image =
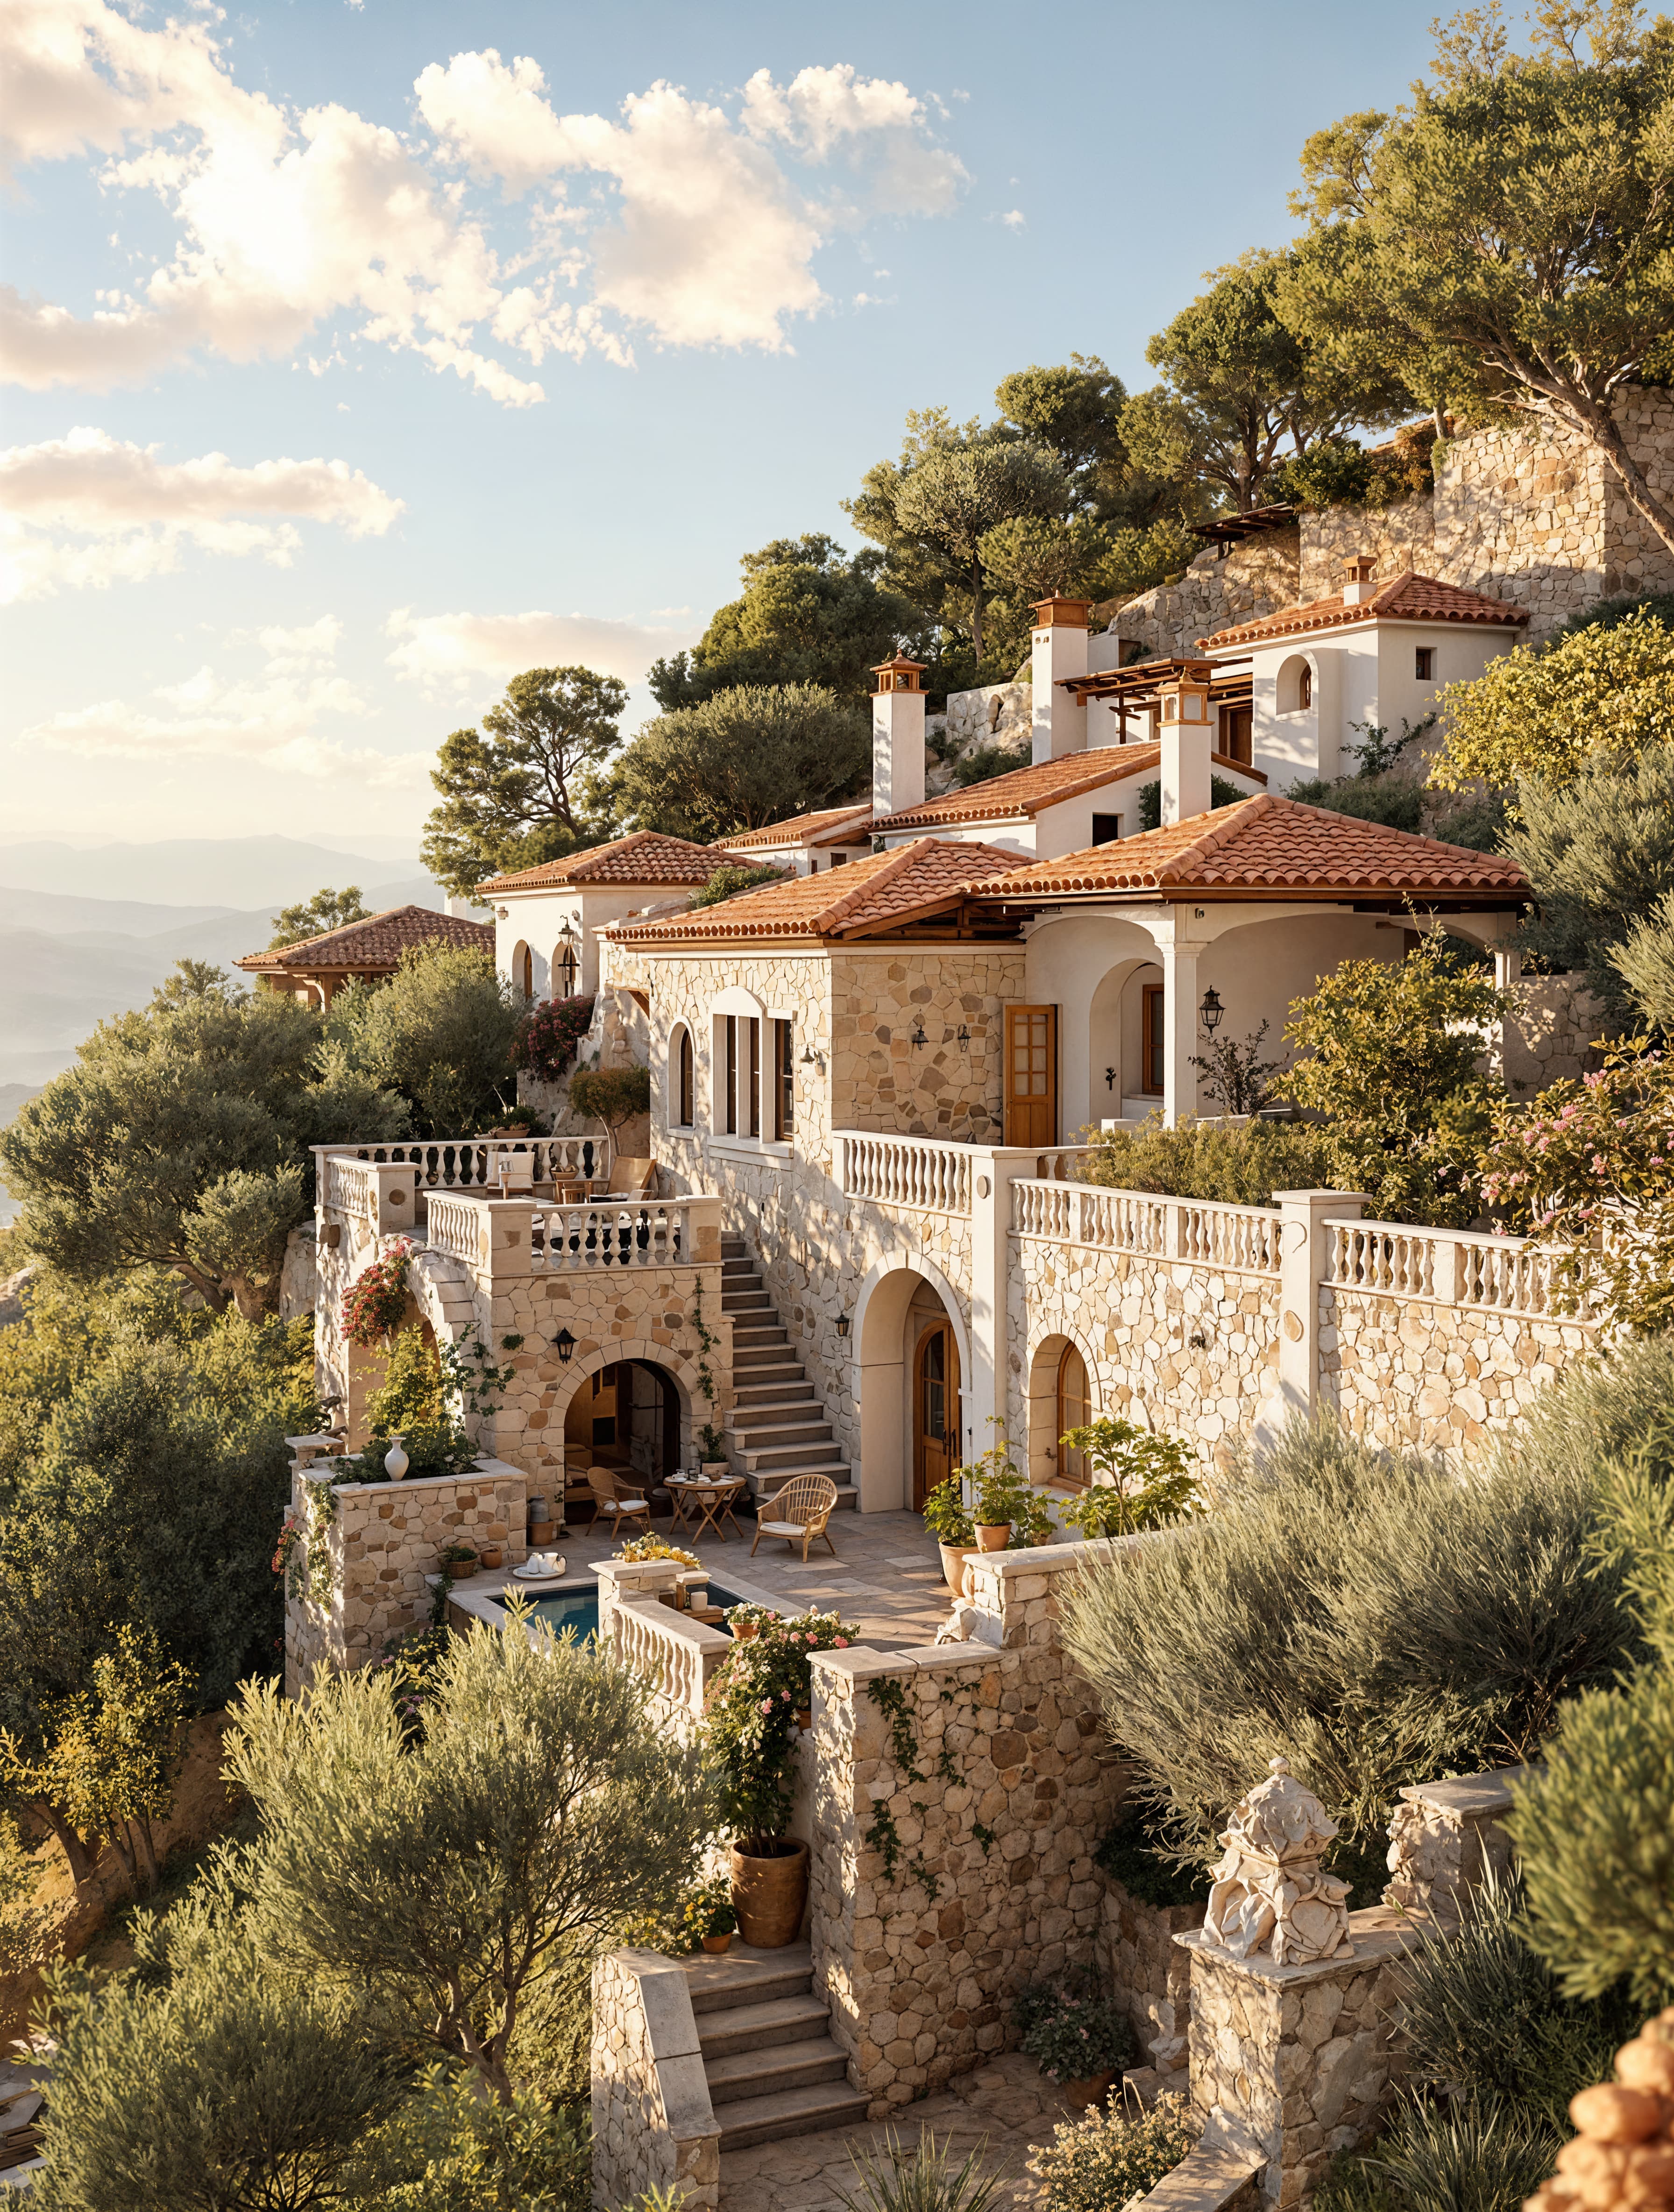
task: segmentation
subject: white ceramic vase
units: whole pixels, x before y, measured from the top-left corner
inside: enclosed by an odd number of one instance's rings
[[[400,1432],[392,1432],[389,1449],[385,1462],[385,1472],[388,1480],[399,1481],[406,1475],[410,1467],[410,1459],[403,1448]]]

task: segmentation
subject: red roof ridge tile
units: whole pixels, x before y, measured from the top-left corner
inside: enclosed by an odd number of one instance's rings
[[[1199,651],[1213,651],[1270,638],[1354,625],[1366,620],[1380,618],[1519,627],[1529,621],[1529,611],[1512,602],[1408,568],[1378,586],[1368,599],[1355,605],[1344,605],[1340,592],[1296,604],[1214,632],[1196,641]]]
[[[506,872],[483,880],[477,887],[479,895],[539,889],[587,879],[702,884],[709,878],[699,872],[699,862],[706,863],[709,874],[734,857],[723,845],[707,845],[655,830],[641,830],[525,869]],[[672,860],[683,854],[691,856],[691,872],[683,875],[651,872],[639,877],[613,873],[612,863],[653,846]]]

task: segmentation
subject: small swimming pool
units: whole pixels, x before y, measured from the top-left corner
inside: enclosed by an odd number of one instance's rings
[[[529,1599],[535,1618],[551,1626],[555,1634],[562,1636],[566,1629],[573,1629],[578,1642],[596,1635],[600,1620],[597,1583],[567,1584]],[[740,1601],[734,1594],[711,1582],[709,1587],[709,1604],[727,1608]],[[495,1603],[503,1603],[502,1598],[496,1595]]]

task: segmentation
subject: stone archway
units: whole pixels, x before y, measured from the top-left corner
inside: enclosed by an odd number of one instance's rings
[[[869,1271],[860,1288],[854,1311],[854,1378],[860,1421],[859,1483],[861,1511],[905,1510],[913,1503],[915,1356],[924,1331],[914,1323],[916,1313],[928,1322],[939,1307],[950,1331],[958,1368],[967,1397],[974,1368],[962,1300],[943,1272],[922,1255],[898,1254],[882,1259]],[[958,1425],[953,1458],[967,1457],[973,1445],[964,1426]]]

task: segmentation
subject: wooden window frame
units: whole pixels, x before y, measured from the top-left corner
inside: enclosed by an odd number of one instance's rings
[[[1094,846],[1120,840],[1123,835],[1122,825],[1123,817],[1119,813],[1114,814],[1094,812],[1092,817],[1092,842]]]
[[[1058,1478],[1065,1485],[1082,1491],[1090,1487],[1092,1478],[1085,1453],[1068,1450],[1062,1446],[1062,1438],[1069,1429],[1089,1425],[1093,1417],[1091,1378],[1078,1346],[1067,1342],[1059,1358],[1055,1382],[1056,1427],[1055,1437]],[[1064,1384],[1065,1370],[1073,1358],[1081,1370],[1082,1395],[1080,1399],[1081,1419],[1070,1419],[1067,1414]]]
[[[743,1017],[747,1030],[748,1105],[747,1109],[747,1134],[759,1139],[762,1127],[761,1107],[761,1073],[762,1024],[758,1017]]]
[[[788,1019],[776,1018],[773,1021],[774,1111],[773,1131],[775,1141],[788,1142],[792,1139],[794,1125],[794,1024]]]
[[[1435,680],[1434,672],[1435,648],[1432,646],[1421,646],[1415,647],[1415,681],[1432,682]]]
[[[737,1133],[738,1027],[739,1016],[724,1016],[725,1036],[725,1133],[734,1136]]]
[[[679,1029],[675,1044],[675,1085],[676,1127],[688,1128],[695,1124],[695,1054],[690,1026],[682,1023]]]
[[[1147,1097],[1164,1097],[1166,1090],[1166,984],[1146,984],[1141,986],[1141,1095]],[[1153,1083],[1154,1061],[1160,1052],[1162,1056],[1162,1081]]]

